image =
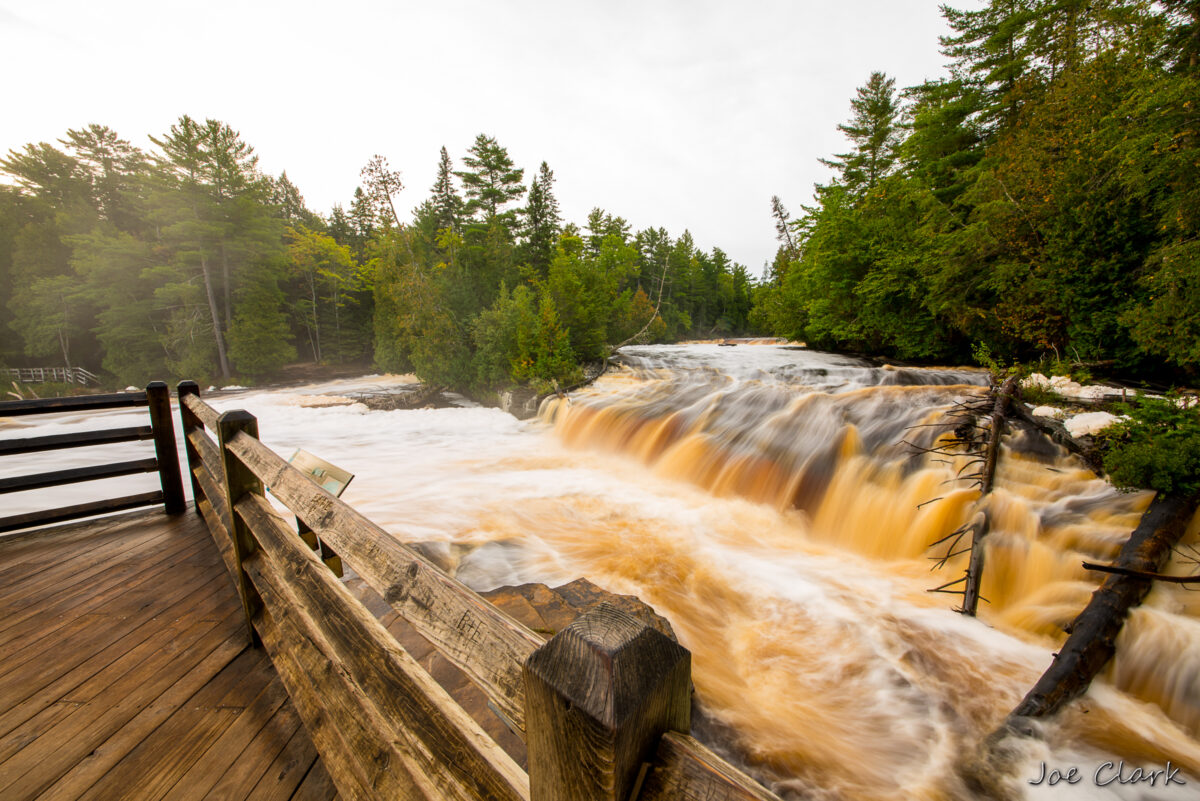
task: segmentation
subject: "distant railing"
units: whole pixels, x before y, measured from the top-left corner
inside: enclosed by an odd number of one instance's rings
[[[497,799],[643,801],[674,799],[764,801],[777,798],[690,737],[690,654],[673,640],[607,604],[587,612],[547,642],[320,487],[258,440],[257,419],[243,410],[219,414],[200,399],[196,383],[179,385],[179,403],[197,511],[204,517],[238,588],[251,640],[264,645],[343,798]],[[264,487],[335,551],[371,587],[490,698],[491,705],[527,746],[529,770],[524,772],[445,691],[346,588],[264,496]]]
[[[170,409],[170,392],[165,382],[151,382],[144,391],[110,394],[0,402],[0,417],[5,417],[139,407],[149,407],[150,426],[114,428],[56,435],[0,440],[0,456],[153,439],[156,456],[152,458],[68,469],[37,474],[0,478],[0,494],[51,487],[92,480],[150,472],[159,472],[161,490],[0,518],[0,533],[162,503],[169,514],[185,511],[185,501]]]
[[[9,379],[25,383],[43,383],[52,382],[85,385],[99,384],[99,377],[93,373],[81,367],[27,367],[25,368],[0,368],[0,375],[4,375]]]

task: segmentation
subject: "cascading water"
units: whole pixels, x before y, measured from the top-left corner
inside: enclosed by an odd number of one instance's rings
[[[480,590],[529,580],[557,584],[583,576],[615,592],[636,594],[666,616],[691,652],[705,738],[789,799],[968,799],[976,797],[962,777],[981,743],[1036,681],[1097,582],[1079,563],[1111,559],[1149,501],[1148,494],[1120,494],[1057,449],[1020,435],[1008,436],[990,506],[992,522],[980,620],[954,614],[955,597],[927,592],[962,573],[965,555],[931,574],[929,545],[975,515],[979,492],[952,478],[959,467],[900,443],[933,444],[955,402],[984,392],[978,371],[879,369],[842,357],[769,346],[692,346],[626,348],[626,365],[566,399],[551,399],[537,422],[521,423],[496,410],[475,408],[372,413],[360,404],[316,408],[358,390],[394,383],[393,377],[211,397],[217,409],[246,408],[259,416],[263,441],[286,456],[300,446],[358,475],[343,497],[396,536],[440,553],[461,579]],[[1108,672],[1037,739],[1023,742],[1006,771],[1014,798],[1053,793],[1070,798],[1200,798],[1200,593],[1159,585],[1129,619]],[[1123,785],[1098,768],[1124,760],[1127,768],[1162,769],[1168,759],[1188,785]],[[1047,770],[1078,768],[1079,783],[1029,784]],[[94,418],[55,423],[61,429],[96,426]],[[1196,543],[1195,524],[1182,545]]]

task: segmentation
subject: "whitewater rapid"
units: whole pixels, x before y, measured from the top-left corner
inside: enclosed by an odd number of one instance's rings
[[[1061,454],[1051,463],[1015,452],[1002,466],[997,492],[1003,505],[984,594],[991,602],[976,621],[952,612],[955,598],[927,591],[947,579],[930,572],[928,543],[968,514],[976,497],[969,488],[946,484],[949,469],[918,459],[901,445],[911,424],[935,421],[952,402],[978,392],[986,377],[974,370],[910,371],[873,367],[849,358],[779,347],[695,345],[625,349],[625,365],[570,398],[547,403],[540,419],[524,422],[489,407],[374,412],[355,400],[358,393],[402,390],[409,379],[386,375],[285,389],[204,394],[218,411],[243,407],[258,416],[261,440],[286,458],[299,447],[356,474],[342,498],[399,539],[439,553],[465,583],[479,590],[532,581],[557,585],[583,576],[612,591],[638,595],[670,620],[682,643],[692,651],[697,695],[713,745],[789,799],[970,799],[961,768],[1047,666],[1060,638],[1055,627],[1081,609],[1094,585],[1074,567],[1078,554],[1108,554],[1133,527],[1149,496],[1121,495]],[[1093,690],[1020,753],[1008,783],[1015,797],[1200,799],[1199,705],[1200,608],[1181,591],[1156,589],[1123,638],[1135,643]],[[49,491],[5,496],[6,514],[155,488],[153,475]],[[120,412],[0,422],[0,438],[138,423],[144,412]],[[1171,758],[1187,786],[1096,785],[1096,769],[1118,760],[1150,770]],[[138,457],[136,444],[70,455],[76,465]],[[1078,769],[1079,783],[1033,784],[1043,767]],[[62,453],[25,459],[19,470],[52,469],[64,467]],[[0,462],[0,476],[17,471]]]

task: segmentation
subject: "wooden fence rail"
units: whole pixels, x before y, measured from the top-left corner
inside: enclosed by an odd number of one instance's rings
[[[669,799],[778,801],[776,797],[690,737],[690,654],[670,638],[606,604],[584,614],[548,642],[427,561],[308,478],[258,440],[257,420],[243,410],[219,414],[203,401],[194,382],[179,386],[179,403],[197,512],[204,516],[239,590],[251,639],[266,648],[342,796],[356,798],[652,801]],[[290,522],[265,499],[265,489],[334,549],[359,576],[488,695],[495,710],[527,743],[530,771],[523,771],[407,652],[335,576]]]
[[[155,457],[136,460],[89,466],[0,479],[0,494],[65,485],[80,482],[150,472],[159,473],[160,490],[0,518],[0,533],[162,503],[169,514],[184,512],[185,500],[170,408],[169,390],[164,382],[151,382],[145,391],[113,394],[0,402],[0,417],[6,417],[138,407],[148,407],[151,425],[79,432],[67,434],[0,440],[0,456],[145,440],[154,440]]]
[[[25,383],[42,383],[53,382],[86,385],[99,383],[99,377],[93,373],[81,367],[27,367],[23,368],[0,368],[0,374],[7,378]]]

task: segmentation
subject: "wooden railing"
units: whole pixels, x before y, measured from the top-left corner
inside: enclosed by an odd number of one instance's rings
[[[211,530],[241,596],[250,639],[266,648],[341,795],[346,798],[493,799],[656,801],[668,799],[777,799],[690,736],[690,654],[673,640],[607,604],[587,612],[547,642],[321,488],[259,441],[256,418],[242,410],[219,414],[201,400],[194,382],[179,385],[179,402],[197,508]],[[527,744],[528,773],[520,768],[411,656],[337,578],[264,496],[264,488],[333,548],[356,573],[488,696],[492,707]]]
[[[84,385],[95,384],[99,382],[98,376],[81,367],[26,367],[24,368],[0,368],[0,374],[10,379],[26,383],[44,383],[49,382],[70,383]]]
[[[156,455],[152,458],[75,468],[37,474],[0,478],[0,494],[51,487],[92,480],[150,472],[159,472],[161,490],[0,518],[0,533],[162,503],[169,514],[182,513],[186,508],[170,408],[170,392],[165,382],[151,382],[144,391],[113,394],[0,402],[0,417],[141,407],[149,407],[150,425],[79,432],[57,435],[0,440],[0,456],[153,439]]]

